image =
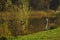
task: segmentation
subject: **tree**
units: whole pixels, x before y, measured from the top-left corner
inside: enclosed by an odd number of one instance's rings
[[[28,6],[29,4],[28,4],[28,0],[2,0],[0,1],[0,11],[2,11],[0,12],[1,13],[0,15],[2,16],[0,16],[2,20],[3,19],[3,20],[0,21],[3,21],[4,20],[4,22],[0,23],[0,25],[4,26],[4,27],[2,27],[3,34],[6,34],[7,35],[6,33],[4,33],[6,31],[8,33],[7,30],[9,30],[9,32],[11,32],[11,34],[12,36],[17,36],[27,32],[26,28],[28,27],[29,11],[28,11]],[[6,24],[7,26],[6,28],[4,25]],[[8,15],[6,16],[6,15]],[[3,25],[3,24],[5,24]],[[8,18],[7,18],[8,17]]]
[[[21,18],[22,22],[24,22],[23,26],[22,24],[22,29],[25,34],[24,30],[25,32],[25,30],[28,26],[28,25],[29,13],[28,8],[29,4],[28,0],[21,0],[23,4],[23,8],[21,10]]]
[[[16,3],[14,1],[15,4],[13,4],[10,5],[13,6],[11,13],[10,11],[11,15],[10,17],[12,18],[9,20],[9,28],[12,30],[10,30],[13,36],[16,36],[21,35],[27,32],[26,28],[28,27],[28,21],[29,17],[28,4],[28,0],[20,0],[17,1]],[[19,1],[21,1],[22,5],[21,3],[19,6],[18,8],[18,4],[16,4],[18,2]],[[21,9],[21,7],[22,7],[22,8]],[[15,9],[15,10],[14,11],[14,9]],[[16,11],[16,9],[17,9],[17,10]]]

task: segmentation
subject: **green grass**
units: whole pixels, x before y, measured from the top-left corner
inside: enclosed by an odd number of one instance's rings
[[[60,40],[60,28],[58,28],[56,29],[51,30],[40,32],[31,34],[23,36],[19,36],[15,38],[11,38],[8,40]]]

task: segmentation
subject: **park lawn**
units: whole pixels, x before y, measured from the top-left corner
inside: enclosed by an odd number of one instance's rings
[[[11,40],[60,40],[60,28],[56,28],[56,29],[49,30],[47,31],[39,32],[27,35],[23,36],[19,36],[15,38],[12,37],[8,39]]]

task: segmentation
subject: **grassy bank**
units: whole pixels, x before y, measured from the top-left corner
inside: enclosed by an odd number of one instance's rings
[[[58,28],[56,29],[51,30],[40,32],[31,34],[23,36],[21,36],[14,38],[9,38],[9,40],[60,40],[60,28]]]

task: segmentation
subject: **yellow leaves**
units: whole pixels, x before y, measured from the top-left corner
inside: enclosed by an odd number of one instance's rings
[[[28,24],[28,8],[27,7],[28,7],[28,4],[27,4],[26,0],[23,0],[25,2],[23,4],[25,6],[22,9],[20,9],[17,11],[18,7],[16,5],[11,5],[11,4],[10,5],[9,4],[6,4],[6,7],[9,5],[11,7],[12,7],[11,9],[13,10],[11,10],[9,8],[8,9],[6,8],[7,11],[4,11],[4,12],[0,12],[0,19],[3,19],[4,21],[3,24],[0,24],[0,34],[1,36],[11,36],[11,35],[14,35],[14,33],[16,33],[16,35],[20,34],[21,32],[20,32],[22,28],[22,31],[27,32],[27,31],[24,30],[27,27],[27,24]],[[27,22],[26,23],[24,23],[22,26],[20,24],[21,21]],[[7,1],[7,3],[10,3],[10,0],[9,1]],[[9,23],[11,19],[12,21],[11,23]],[[12,24],[11,26],[10,24]],[[25,25],[23,26],[23,25]],[[14,8],[13,8],[14,7]],[[10,10],[10,11],[9,11]]]
[[[3,36],[7,37],[11,36],[11,34],[8,28],[8,27],[7,23],[3,23],[5,24],[0,24],[0,37]]]

